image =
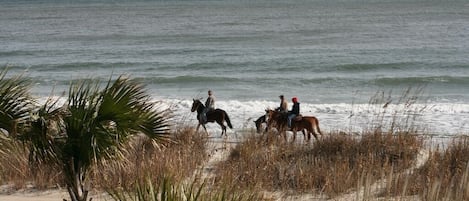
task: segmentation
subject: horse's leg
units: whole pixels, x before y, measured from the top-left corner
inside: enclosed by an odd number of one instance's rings
[[[305,131],[305,129],[302,129],[302,132],[304,137],[304,141],[309,141],[310,139],[309,130],[307,134]]]
[[[311,132],[315,139],[318,140],[318,137],[315,131],[314,130]]]
[[[283,135],[285,142],[288,142],[287,135],[287,128],[285,127],[284,126],[281,133],[283,134]]]
[[[223,136],[224,133],[226,136],[226,127],[223,123],[223,121],[217,120],[216,122],[219,124],[222,130],[221,136]]]
[[[226,131],[227,133],[226,129],[226,125],[225,127],[222,123],[222,131],[221,135],[222,137],[224,133],[225,135],[226,136],[227,136]]]
[[[196,129],[196,133],[197,133],[201,124],[199,123]]]
[[[209,135],[209,134],[206,128],[205,124],[201,124],[204,129],[207,136]],[[199,123],[199,125],[200,125],[200,124]]]
[[[296,126],[292,128],[292,133],[293,131],[292,138],[292,143],[296,141],[296,137],[297,133],[298,130],[297,130]]]

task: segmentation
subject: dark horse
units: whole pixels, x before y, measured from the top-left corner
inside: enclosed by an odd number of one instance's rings
[[[226,126],[224,125],[224,121],[226,121],[229,128],[231,129],[233,128],[227,113],[223,110],[221,109],[217,109],[210,111],[206,112],[207,121],[203,122],[202,118],[202,114],[205,108],[204,104],[199,100],[193,99],[193,103],[192,105],[191,112],[197,111],[197,118],[199,122],[199,123],[196,130],[197,132],[199,128],[202,124],[202,126],[207,134],[208,134],[205,124],[209,122],[214,122],[218,123],[221,127],[222,131],[221,135],[225,134],[226,136]]]
[[[267,118],[266,116],[268,115],[262,115],[262,116],[258,118],[258,119],[254,121],[256,128],[257,133],[261,133],[262,131],[262,124],[267,123]],[[267,130],[267,126],[266,129],[264,130]]]
[[[317,134],[323,135],[322,134],[319,127],[319,122],[317,118],[313,116],[301,116],[292,120],[291,128],[293,132],[293,141],[297,140],[296,139],[296,135],[297,131],[303,131],[304,139],[309,141],[311,138],[311,134],[318,140]],[[267,126],[268,128],[275,127],[279,132],[283,132],[284,137],[286,141],[287,119],[287,114],[283,113],[273,110],[266,110],[268,118]],[[307,137],[305,131],[307,131]]]

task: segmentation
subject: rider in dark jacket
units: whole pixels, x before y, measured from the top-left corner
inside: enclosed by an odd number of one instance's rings
[[[300,103],[298,101],[297,97],[293,97],[292,100],[293,103],[292,110],[288,112],[288,127],[291,127],[291,123],[292,119],[299,115],[300,113]]]

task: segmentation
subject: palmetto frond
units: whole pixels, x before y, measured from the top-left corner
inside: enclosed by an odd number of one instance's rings
[[[104,91],[102,104],[99,111],[100,117],[106,118],[113,116],[110,120],[114,119],[113,123],[115,123],[121,134],[125,136],[125,133],[134,133],[139,132],[153,139],[160,140],[164,139],[168,131],[168,124],[169,110],[160,110],[159,108],[155,108],[156,104],[151,101],[150,96],[146,94],[141,84],[127,78],[121,76],[116,80],[112,86],[108,86]]]
[[[30,160],[36,161],[41,160],[45,160],[51,162],[60,164],[59,162],[62,154],[61,150],[65,142],[66,137],[63,130],[63,123],[62,118],[68,112],[58,105],[58,99],[54,100],[48,99],[42,106],[32,112],[23,134],[19,136],[20,140],[31,142],[30,153]]]
[[[7,69],[5,69],[0,72],[0,128],[4,129],[11,135],[16,135],[18,126],[19,124],[23,124],[26,119],[27,119],[32,106],[32,100],[29,94],[29,90],[31,85],[30,80],[24,79],[20,76],[16,76],[12,78],[6,78]]]
[[[14,134],[16,139],[25,141],[30,147],[30,161],[40,160],[55,164],[62,168],[72,200],[86,200],[87,192],[84,184],[87,172],[92,164],[103,158],[108,158],[120,155],[124,143],[128,142],[130,138],[139,134],[144,134],[157,143],[167,138],[169,131],[169,110],[159,110],[144,90],[143,86],[135,81],[121,76],[115,81],[109,80],[107,85],[101,90],[98,81],[83,81],[71,84],[68,98],[64,105],[58,105],[58,100],[49,100],[41,107],[33,105],[29,95],[29,82],[21,77],[5,79],[6,71],[0,72],[0,131],[7,131],[10,135]],[[17,128],[21,124],[21,132],[17,132]]]
[[[150,102],[150,96],[145,93],[142,85],[128,78],[120,77],[114,82],[109,81],[107,86],[103,90],[99,91],[97,83],[80,83],[72,85],[67,107],[70,112],[64,119],[67,136],[66,153],[71,153],[70,157],[79,158],[84,166],[90,165],[92,161],[104,157],[111,157],[115,155],[123,143],[127,142],[129,138],[134,136],[139,133],[144,134],[155,140],[161,140],[166,138],[168,131],[168,113],[165,111],[159,111],[155,109],[155,104]]]

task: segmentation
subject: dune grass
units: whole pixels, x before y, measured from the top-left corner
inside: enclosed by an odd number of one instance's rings
[[[23,143],[7,138],[0,137],[0,185],[8,185],[10,190],[23,189],[27,187],[38,189],[44,189],[53,188],[57,185],[62,185],[61,177],[60,171],[50,171],[60,169],[50,165],[41,163],[32,163],[29,159],[28,150]]]
[[[193,129],[189,128],[176,131],[172,134],[173,138],[170,142],[158,147],[153,146],[150,141],[142,140],[145,138],[137,138],[127,145],[123,161],[111,161],[103,160],[92,169],[92,175],[89,180],[96,190],[104,189],[119,188],[125,189],[134,187],[135,182],[151,178],[155,180],[159,178],[169,178],[176,182],[181,181],[192,174],[197,167],[207,159],[206,146],[207,139],[201,134],[195,133]],[[18,189],[25,188],[28,183],[38,190],[58,187],[63,187],[65,185],[58,168],[51,167],[44,164],[31,164],[28,159],[29,152],[24,144],[1,137],[0,142],[0,180],[2,184],[9,184],[12,189]]]
[[[381,180],[410,168],[424,144],[423,135],[415,126],[419,113],[425,109],[425,105],[417,104],[422,88],[404,90],[401,95],[394,99],[390,93],[379,92],[370,99],[368,108],[359,108],[359,111],[367,111],[371,117],[362,132],[332,131],[326,134],[321,139],[310,144],[294,143],[288,143],[278,138],[278,133],[274,131],[264,135],[250,135],[232,151],[228,161],[219,164],[217,170],[216,185],[227,185],[237,189],[257,189],[288,192],[295,194],[304,193],[322,194],[328,197],[335,197]],[[351,111],[351,117],[356,116],[355,111]]]
[[[104,161],[98,165],[93,173],[94,177],[93,180],[96,186],[105,189],[121,188],[124,189],[133,189],[136,183],[150,179],[156,182],[163,178],[168,178],[175,182],[180,182],[191,175],[208,157],[206,153],[206,147],[207,139],[201,134],[195,133],[193,129],[187,128],[174,132],[172,141],[162,146],[156,147],[144,138],[135,139],[125,150],[124,157],[125,161]]]
[[[382,178],[383,174],[388,174],[393,171],[401,171],[410,167],[423,143],[416,135],[404,134],[368,133],[359,138],[339,133],[332,133],[318,141],[314,142],[313,145],[285,143],[281,140],[266,141],[262,136],[252,135],[232,151],[228,161],[219,164],[217,170],[217,185],[228,185],[238,189],[265,189],[271,191],[286,191],[298,193],[311,192],[326,194],[331,197],[339,195],[355,188],[363,174],[375,181]]]
[[[430,201],[443,200],[469,200],[469,140],[464,137],[457,137],[444,148],[438,147],[431,151],[429,158],[423,166],[409,174],[400,177],[396,177],[392,180],[394,184],[390,190],[391,195],[419,195],[424,200]]]

